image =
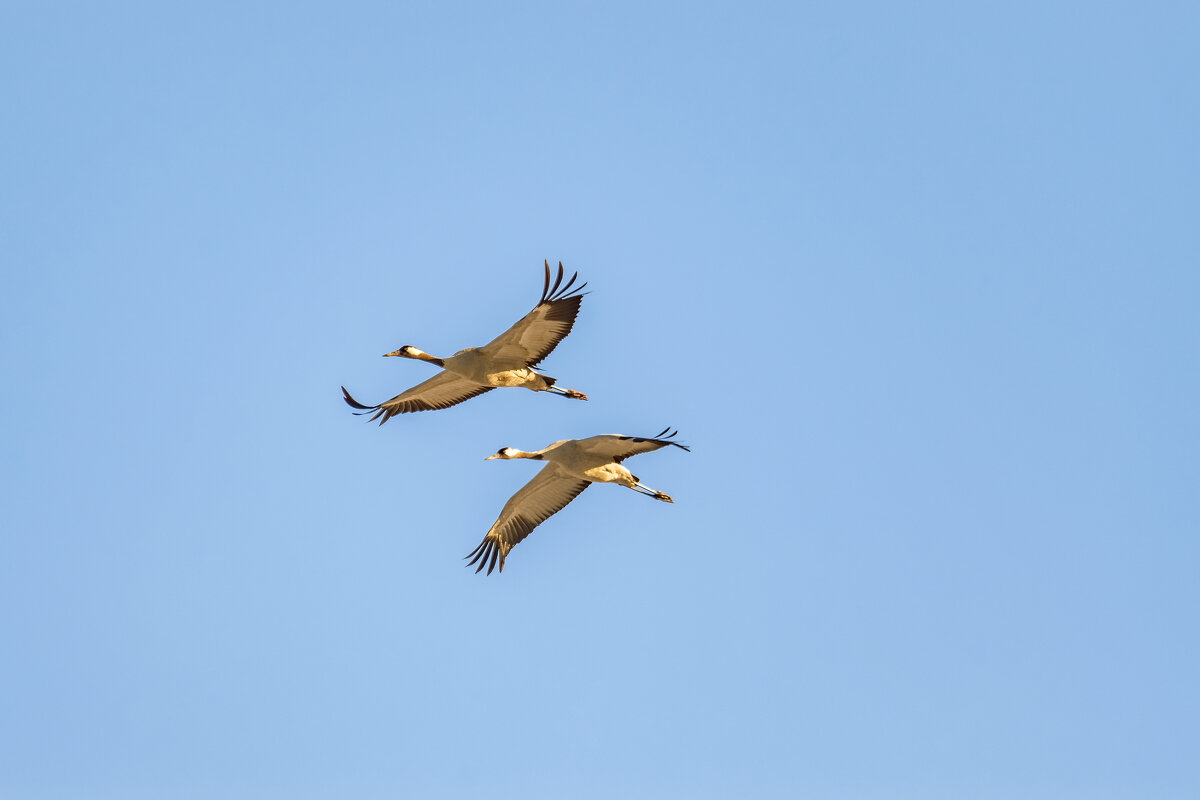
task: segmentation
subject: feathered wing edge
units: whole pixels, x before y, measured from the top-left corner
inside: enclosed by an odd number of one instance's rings
[[[580,296],[587,282],[581,284],[572,290],[571,287],[578,276],[578,271],[575,271],[565,286],[560,287],[565,271],[562,262],[558,262],[558,269],[556,277],[552,288],[550,282],[551,270],[548,259],[544,261],[545,269],[544,289],[539,304],[560,301],[572,296]]]
[[[512,545],[507,546],[495,539],[486,536],[477,548],[464,558],[471,559],[466,566],[474,566],[478,560],[479,565],[475,571],[477,575],[490,561],[486,574],[490,575],[496,566],[498,555],[500,572],[503,572],[506,557]]]
[[[476,575],[487,566],[487,575],[491,574],[498,564],[502,574],[508,553],[541,523],[567,505],[588,487],[592,482],[580,479],[563,496],[563,502],[540,517],[531,518],[516,514],[501,525],[499,518],[477,547],[463,559],[469,559],[467,567],[474,566],[477,562]]]
[[[443,409],[453,406],[491,390],[496,387],[478,385],[463,393],[442,401],[432,402],[419,398],[410,398],[401,400],[403,393],[383,403],[373,406],[366,406],[351,396],[346,388],[342,386],[344,401],[353,408],[360,410],[353,412],[359,416],[373,413],[367,421],[379,420],[380,426],[397,414]],[[425,384],[420,384],[407,391],[421,388]],[[434,378],[441,378],[446,373],[441,373]]]
[[[542,321],[548,323],[560,323],[565,327],[559,334],[549,340],[543,349],[524,361],[527,367],[536,367],[551,354],[572,331],[581,306],[582,298],[586,292],[581,291],[588,285],[586,281],[578,286],[571,288],[578,277],[578,271],[575,271],[565,285],[562,284],[565,272],[562,262],[558,262],[558,271],[551,285],[551,270],[548,260],[544,260],[545,275],[543,292],[540,301],[531,313],[544,306],[546,310]]]
[[[352,407],[364,411],[371,411],[379,409],[379,406],[366,406],[353,398],[345,387],[341,386],[343,393],[345,402]]]

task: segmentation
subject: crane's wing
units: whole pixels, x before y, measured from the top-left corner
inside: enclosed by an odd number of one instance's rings
[[[508,500],[498,518],[477,548],[468,555],[468,567],[479,561],[476,574],[487,566],[487,574],[491,574],[499,558],[499,569],[503,571],[506,557],[510,550],[527,536],[539,524],[563,508],[588,487],[589,481],[564,473],[552,462]]]
[[[673,431],[668,427],[653,437],[635,437],[615,434],[594,436],[576,441],[576,446],[584,452],[611,457],[617,463],[635,455],[653,451],[669,445],[675,446],[690,452],[690,447],[671,440],[679,431]]]
[[[578,313],[586,282],[572,290],[571,287],[578,276],[576,271],[565,285],[560,288],[564,274],[564,267],[559,263],[557,276],[552,287],[550,281],[551,270],[546,260],[544,289],[540,303],[504,333],[480,349],[500,363],[509,362],[529,367],[535,366],[550,354],[561,341],[570,333]]]
[[[360,409],[359,414],[375,412],[369,421],[379,420],[381,425],[397,414],[448,408],[495,388],[479,384],[447,371],[442,371],[433,377],[378,405],[368,406],[358,402],[342,387],[345,402],[354,408]]]

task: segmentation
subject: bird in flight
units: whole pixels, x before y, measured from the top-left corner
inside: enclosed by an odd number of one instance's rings
[[[555,442],[538,451],[527,452],[505,446],[484,460],[524,458],[548,462],[546,466],[505,504],[498,518],[477,548],[467,556],[469,567],[478,563],[476,574],[486,567],[489,576],[498,563],[502,573],[508,553],[542,522],[563,508],[594,482],[615,483],[664,502],[673,503],[673,499],[665,493],[647,487],[621,463],[630,457],[672,445],[691,452],[687,446],[671,440],[678,432],[666,428],[654,437],[635,437],[611,434]]]
[[[438,358],[409,345],[383,355],[410,358],[428,362],[443,368],[437,375],[378,405],[368,406],[356,401],[343,386],[344,400],[360,414],[372,414],[370,421],[378,420],[381,425],[397,414],[448,408],[498,387],[521,387],[536,391],[548,391],[568,398],[588,400],[582,392],[558,387],[554,378],[536,371],[534,367],[547,357],[571,331],[579,310],[586,282],[572,289],[577,272],[562,286],[564,270],[561,261],[552,287],[548,259],[545,263],[545,281],[541,300],[533,309],[497,338],[483,346],[464,349],[447,358]]]

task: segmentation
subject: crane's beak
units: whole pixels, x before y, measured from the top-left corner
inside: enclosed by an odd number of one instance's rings
[[[397,357],[402,355],[401,349],[387,353],[383,354],[383,357],[397,356]]]
[[[491,460],[499,458],[499,454],[493,454],[485,458],[485,462],[487,460]]]

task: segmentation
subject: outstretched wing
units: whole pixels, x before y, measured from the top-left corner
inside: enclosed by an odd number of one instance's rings
[[[374,412],[369,421],[379,419],[380,426],[397,414],[448,408],[490,390],[494,387],[479,384],[453,373],[442,371],[433,377],[378,405],[368,406],[358,402],[342,387],[345,402],[360,411],[354,413],[363,414]]]
[[[496,362],[519,364],[523,366],[532,367],[548,356],[571,331],[579,310],[586,282],[575,288],[571,288],[579,274],[575,272],[565,286],[560,287],[564,274],[564,267],[559,263],[557,276],[552,287],[550,282],[551,270],[546,260],[544,290],[539,304],[504,333],[480,349]]]
[[[576,447],[590,454],[608,456],[618,463],[635,455],[653,451],[669,445],[675,446],[690,452],[690,447],[671,440],[679,431],[673,431],[668,427],[653,437],[635,437],[615,434],[594,436],[576,441]]]
[[[588,487],[590,482],[560,471],[552,462],[508,500],[498,518],[477,548],[468,555],[469,566],[479,563],[476,574],[487,566],[487,574],[491,574],[499,558],[499,569],[503,571],[506,557],[510,550],[527,536],[539,524],[563,508]]]

